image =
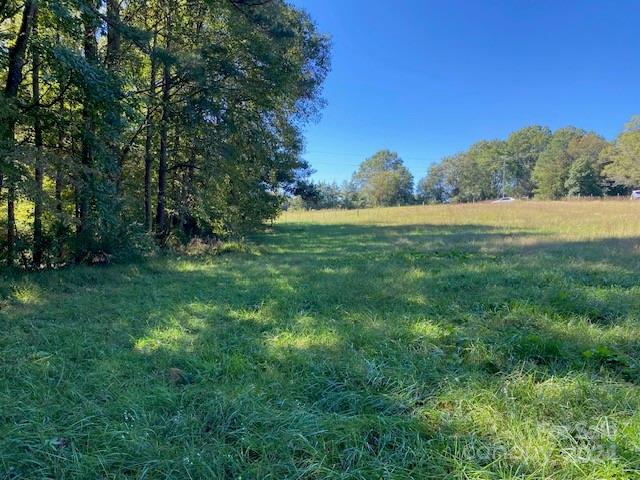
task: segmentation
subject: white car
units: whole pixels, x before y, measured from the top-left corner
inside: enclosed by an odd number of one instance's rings
[[[498,199],[493,201],[492,203],[496,204],[505,203],[510,203],[515,201],[516,200],[512,197],[502,197]]]
[[[640,200],[640,190],[633,190],[630,198],[633,200]]]

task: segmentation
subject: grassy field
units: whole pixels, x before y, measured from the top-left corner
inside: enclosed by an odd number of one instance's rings
[[[0,479],[74,478],[237,478],[320,478],[619,479],[640,478],[640,204],[620,201],[419,207],[345,212],[289,213],[271,230],[252,239],[245,251],[216,257],[166,257],[132,265],[73,269],[3,278],[0,287]]]

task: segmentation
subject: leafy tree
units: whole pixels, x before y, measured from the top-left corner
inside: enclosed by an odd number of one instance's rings
[[[427,176],[420,181],[418,187],[418,200],[426,202],[436,202],[440,203],[454,201],[461,201],[461,191],[467,188],[466,184],[461,187],[461,179],[463,175],[464,164],[467,160],[464,153],[446,157],[438,164],[433,164],[430,168]],[[473,196],[473,192],[470,193],[465,191],[462,195],[463,198],[469,198]]]
[[[483,141],[475,144],[463,155],[459,157],[458,171],[459,192],[456,199],[460,201],[480,201],[498,197],[507,186],[505,147],[504,142],[496,141]]]
[[[301,208],[306,209],[314,208],[314,207],[319,201],[321,192],[317,184],[306,180],[299,180],[293,190],[293,197],[299,199]]]
[[[413,177],[403,163],[398,154],[384,149],[363,162],[353,176],[353,181],[367,206],[382,206],[403,205],[411,203],[413,199]]]
[[[455,156],[451,166],[450,174],[453,181],[457,188],[455,189],[456,193],[453,198],[456,202],[470,202],[482,200],[484,187],[483,182],[479,181],[483,173],[479,164],[475,156],[469,154],[469,151]]]
[[[316,183],[304,180],[299,182],[293,193],[293,198],[289,202],[289,208],[310,210],[325,209],[333,209],[343,207],[343,195],[339,186],[334,182],[320,182]]]
[[[614,143],[602,152],[601,157],[602,161],[606,164],[604,168],[604,173],[611,182],[612,187],[619,186],[630,188],[637,188],[640,184],[640,116],[635,116],[625,127],[624,131],[617,137]]]
[[[533,172],[533,178],[536,183],[536,194],[544,198],[553,199],[557,199],[567,194],[566,182],[569,174],[569,170],[574,160],[569,150],[569,146],[571,142],[585,135],[584,131],[572,127],[568,127],[557,130],[552,136],[547,147],[541,154]]]
[[[451,194],[446,171],[446,165],[442,164],[434,164],[430,166],[427,175],[418,182],[417,189],[417,201],[424,203],[442,203],[446,202],[451,198]]]
[[[605,182],[602,174],[604,165],[601,159],[602,153],[609,144],[600,136],[593,133],[589,133],[571,141],[568,146],[568,151],[573,160],[565,185],[568,195],[595,196],[599,196],[603,194],[603,189]]]
[[[535,185],[532,177],[534,169],[543,151],[546,149],[552,135],[549,128],[540,126],[529,126],[514,132],[509,136],[506,142],[506,154],[508,158],[509,176],[511,183],[508,194],[518,197],[529,197],[533,196]]]
[[[37,0],[27,0],[22,7],[15,9],[14,14],[20,16],[19,28],[14,36],[13,44],[6,50],[7,54],[6,61],[1,62],[6,66],[6,75],[3,94],[1,98],[2,102],[0,106],[0,152],[2,160],[1,184],[7,179],[8,192],[7,199],[7,224],[6,251],[7,265],[13,266],[15,259],[16,229],[15,204],[18,196],[17,187],[20,166],[15,164],[20,151],[16,150],[16,130],[19,112],[16,100],[19,94],[19,88],[22,81],[27,51],[29,45],[37,10]],[[3,7],[3,15],[6,7],[6,1]]]
[[[319,198],[315,208],[324,209],[331,209],[340,208],[343,202],[341,189],[336,182],[319,182],[317,186],[319,193]]]
[[[348,209],[356,209],[365,207],[365,201],[362,196],[358,185],[352,180],[350,181],[346,181],[342,184],[341,189],[341,207]]]
[[[573,196],[602,196],[602,191],[600,176],[596,169],[596,165],[586,156],[581,156],[571,165],[565,185],[568,195]]]

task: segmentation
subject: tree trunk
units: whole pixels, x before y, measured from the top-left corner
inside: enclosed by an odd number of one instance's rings
[[[7,201],[7,266],[12,267],[15,261],[16,225],[15,216],[16,182],[13,171],[12,151],[15,145],[15,128],[16,118],[15,113],[11,112],[0,123],[2,147],[7,173],[8,194]],[[22,80],[25,55],[32,29],[36,8],[36,0],[28,0],[24,3],[21,25],[15,43],[9,50],[8,61],[8,71],[4,93],[6,100],[13,100],[17,95],[18,89]]]
[[[83,125],[84,129],[82,143],[81,166],[80,183],[78,187],[78,222],[77,231],[78,235],[84,234],[88,231],[90,221],[89,216],[91,193],[92,188],[93,162],[94,155],[92,142],[93,130],[92,107],[89,95],[86,91],[85,95],[82,114],[83,116]],[[98,60],[97,33],[97,25],[94,18],[87,16],[84,20],[84,55],[88,63],[92,64],[96,64]]]
[[[58,127],[57,153],[54,194],[56,212],[58,216],[57,238],[60,240],[62,236],[63,232],[62,212],[63,212],[62,192],[64,187],[63,160],[64,156],[65,132],[65,101],[64,94],[62,94],[59,99],[59,107],[60,123]],[[58,44],[61,41],[58,33],[57,40]]]
[[[158,178],[158,191],[157,204],[156,225],[158,233],[162,234],[166,233],[166,215],[165,208],[166,182],[168,158],[168,149],[169,107],[171,83],[169,64],[165,64],[163,71],[163,108],[160,132],[160,148]]]
[[[194,142],[191,147],[191,153],[186,171],[185,190],[185,194],[182,201],[183,207],[189,214],[189,222],[190,230],[185,232],[190,238],[196,233],[193,230],[194,226],[193,224],[191,210],[193,206],[194,178],[194,164],[196,163],[197,155]]]
[[[63,210],[62,193],[64,186],[64,177],[62,165],[63,161],[65,138],[65,134],[63,126],[64,122],[58,127],[58,156],[56,168],[54,193],[55,199],[56,212],[61,216]],[[59,103],[60,115],[61,119],[64,119],[65,112],[64,97],[61,97]]]
[[[108,29],[107,34],[106,63],[107,67],[116,77],[120,74],[121,68],[121,44],[122,46],[120,27],[121,18],[120,15],[120,6],[121,0],[107,0],[107,8],[106,12]],[[116,195],[116,202],[120,195],[124,162],[124,154],[119,144],[119,138],[121,131],[121,115],[119,111],[119,107],[114,101],[113,110],[109,116],[110,130],[113,136],[108,143],[113,157],[114,167],[114,171],[113,179]],[[115,207],[118,208],[117,202]]]
[[[168,60],[164,60],[163,69],[162,113],[160,131],[160,148],[158,178],[158,192],[157,201],[156,224],[157,233],[161,236],[167,234],[167,223],[165,207],[166,195],[166,182],[168,158],[168,136],[170,109],[171,79],[171,68]],[[166,47],[168,53],[171,47],[172,23],[171,13],[170,8],[167,12]]]
[[[112,71],[119,71],[120,67],[121,46],[120,19],[120,0],[107,0],[107,18],[108,22],[107,43],[107,64]]]
[[[174,180],[171,185],[176,185],[180,182],[180,185],[177,192],[175,192],[174,198],[179,199],[179,205],[177,205],[178,220],[178,226],[181,232],[184,233],[184,227],[186,219],[185,212],[185,205],[184,201],[186,196],[185,189],[186,182],[185,181],[185,172],[181,169],[174,170]],[[179,157],[180,147],[180,130],[177,124],[174,129],[173,157],[175,162],[179,163],[180,159]]]
[[[65,250],[64,239],[66,235],[66,230],[65,221],[63,213],[64,207],[62,198],[65,179],[64,170],[65,140],[65,130],[66,126],[65,119],[65,104],[64,95],[61,95],[59,102],[59,114],[60,118],[58,126],[57,153],[55,163],[55,183],[54,188],[55,210],[55,229],[56,247],[55,254],[58,261],[64,259],[65,255]]]
[[[9,49],[9,62],[8,71],[5,89],[5,96],[9,98],[14,98],[17,94],[18,88],[22,80],[22,71],[25,60],[25,55],[32,29],[37,4],[36,0],[27,0],[24,5],[21,26],[16,39],[14,46]]]
[[[36,150],[35,167],[35,184],[34,207],[33,240],[33,266],[38,269],[42,264],[44,251],[42,221],[43,205],[43,164],[42,159],[43,139],[42,124],[40,116],[40,57],[38,48],[33,49],[33,61],[32,84],[34,111],[34,138]],[[37,37],[37,13],[34,18],[33,34]]]
[[[145,224],[147,231],[151,231],[153,227],[152,202],[152,193],[151,184],[153,160],[152,150],[153,146],[153,110],[155,103],[156,90],[157,62],[152,54],[151,61],[150,92],[148,97],[146,119],[146,127],[144,177],[144,204]],[[153,50],[155,51],[157,39],[157,34],[154,35]]]

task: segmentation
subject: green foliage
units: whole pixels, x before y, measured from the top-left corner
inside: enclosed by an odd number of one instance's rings
[[[427,176],[423,178],[418,182],[417,189],[417,201],[423,203],[444,203],[452,196],[449,190],[450,186],[447,176],[446,165],[446,160],[439,164],[433,164],[429,169]]]
[[[469,150],[453,156],[447,157],[440,162],[431,166],[427,175],[418,184],[418,200],[425,202],[469,202],[493,199],[503,195],[510,195],[518,197],[527,197],[533,195],[533,170],[542,153],[547,147],[551,133],[546,127],[531,126],[515,132],[505,141],[481,141],[471,146]]]
[[[567,191],[565,185],[568,176],[568,172],[573,160],[569,151],[569,146],[572,141],[585,133],[573,127],[561,128],[553,134],[546,149],[542,152],[533,172],[533,177],[536,184],[536,194],[543,198],[550,199],[557,199],[566,195]]]
[[[602,192],[601,181],[595,166],[589,158],[583,157],[579,157],[570,167],[568,176],[565,182],[565,187],[569,196],[602,196]]]
[[[353,176],[352,181],[366,205],[371,207],[378,206],[405,205],[411,203],[413,199],[413,178],[398,154],[384,149],[363,162]]]
[[[534,195],[541,198],[557,199],[570,195],[602,196],[620,194],[640,181],[640,176],[633,177],[636,155],[634,142],[638,137],[638,122],[632,122],[614,144],[610,144],[599,135],[572,127],[560,129],[552,133],[547,127],[533,126],[524,128],[511,134],[506,141],[482,141],[471,146],[467,151],[448,157],[430,167],[427,176],[418,182],[417,197],[419,201],[427,203],[466,202],[489,200],[504,195],[520,198],[529,198]]]
[[[344,206],[341,189],[336,182],[321,182],[318,184],[319,196],[315,208],[322,209],[332,209],[339,208]]]
[[[467,202],[472,201],[479,201],[497,197],[507,186],[505,176],[503,186],[503,170],[505,166],[505,143],[498,141],[484,141],[475,144],[466,152],[458,156],[456,164],[457,174],[457,187],[458,191],[454,198],[455,201]]]
[[[547,147],[552,134],[549,128],[540,126],[526,127],[511,134],[506,141],[506,146],[508,159],[509,176],[511,183],[509,194],[518,197],[533,197],[535,185],[532,177],[534,169],[542,153]]]
[[[601,177],[602,166],[599,160],[601,153],[607,145],[605,141],[597,135],[572,128],[557,130],[551,139],[547,148],[542,154],[534,172],[534,177],[537,183],[537,193],[544,198],[559,198],[566,195],[601,195],[603,181]]]
[[[359,187],[353,180],[349,181],[345,181],[341,187],[342,199],[342,206],[347,209],[357,209],[366,207],[364,199],[361,194]]]
[[[24,76],[16,101],[2,98],[0,114],[17,118],[14,139],[5,131],[2,138],[9,139],[0,166],[0,174],[10,175],[17,188],[17,202],[33,206],[37,199],[43,198],[45,231],[53,237],[47,255],[48,264],[60,264],[100,253],[112,254],[137,248],[140,243],[130,232],[141,225],[164,246],[169,236],[187,242],[195,236],[227,237],[252,231],[278,215],[288,192],[308,166],[301,158],[303,125],[322,108],[321,87],[330,65],[328,38],[318,32],[309,15],[283,1],[253,2],[230,0],[150,0],[146,2],[99,2],[84,0],[49,0],[39,2],[37,19],[26,51]],[[33,153],[37,118],[43,135],[44,188],[35,186]],[[0,49],[0,80],[6,81],[7,48]],[[12,10],[12,25],[18,25],[24,8],[17,4]],[[19,255],[31,257],[31,245],[21,242]],[[40,98],[35,98],[29,83],[40,81]],[[5,47],[15,41],[18,32],[8,31]],[[40,59],[38,79],[33,66],[36,51]],[[0,192],[9,201],[6,188]]]
[[[298,207],[305,209],[332,209],[344,207],[343,192],[336,182],[319,182],[317,183],[311,183],[303,184],[302,188],[296,189],[296,194],[302,203]]]
[[[636,188],[640,186],[640,117],[635,116],[632,120],[609,148],[604,151],[602,156],[607,163],[605,170],[606,175],[611,178],[614,184],[630,188]]]

